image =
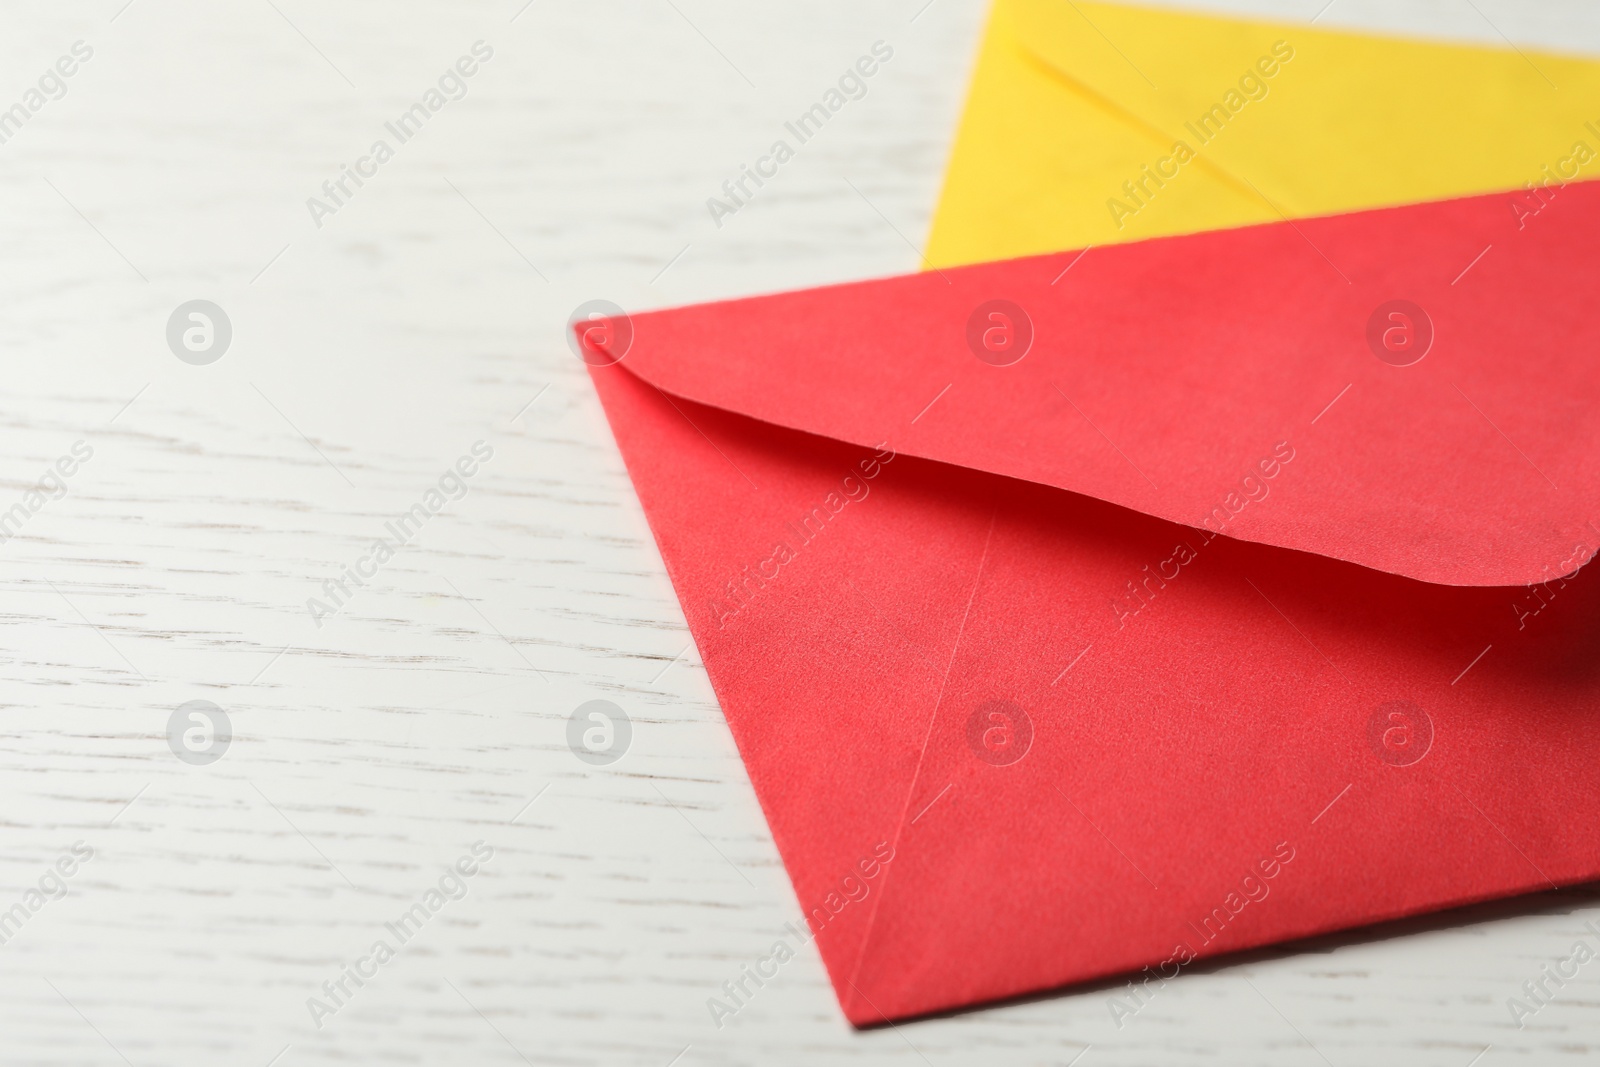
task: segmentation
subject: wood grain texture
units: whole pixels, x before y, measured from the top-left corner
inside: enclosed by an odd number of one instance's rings
[[[0,42],[0,108],[10,106],[79,39],[94,55],[0,150],[0,341],[4,354],[0,513],[80,440],[94,455],[0,547],[0,914],[13,905],[79,840],[95,853],[0,946],[0,1062],[7,1064],[642,1064],[1285,1064],[1579,1062],[1600,1042],[1600,963],[1591,964],[1520,1030],[1504,1004],[1600,918],[1597,894],[1572,890],[1224,961],[1183,975],[1119,1030],[1100,987],[859,1034],[846,1027],[810,947],[720,1030],[705,1002],[800,914],[595,398],[561,334],[572,308],[598,296],[638,309],[916,269],[984,12],[981,0],[755,5],[722,0],[390,2],[38,0],[7,5]],[[1600,14],[1575,0],[1525,10],[1504,0],[1370,5],[1240,1],[1234,11],[1600,54]],[[868,88],[720,228],[704,204],[878,39],[896,51]],[[467,488],[320,627],[305,606],[480,439],[495,449]],[[319,1029],[306,1005],[478,841],[494,858]],[[480,39],[494,50],[465,88],[318,227],[305,206]],[[635,724],[630,752],[606,768],[582,764],[566,747],[567,716],[595,697],[617,701]],[[172,309],[193,298],[216,301],[233,322],[231,349],[210,367],[180,363],[164,340]],[[167,744],[172,710],[199,698],[224,708],[236,734],[224,758],[204,767],[180,762]]]

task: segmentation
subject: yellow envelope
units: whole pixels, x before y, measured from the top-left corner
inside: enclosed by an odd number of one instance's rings
[[[1600,63],[1520,49],[1443,43],[1075,0],[996,0],[932,227],[926,258],[938,267],[1211,229],[1507,190],[1507,211],[1523,224],[1569,180],[1600,177]]]

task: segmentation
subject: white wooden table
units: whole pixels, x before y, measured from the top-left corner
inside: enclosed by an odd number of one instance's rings
[[[565,317],[585,299],[660,306],[916,269],[984,13],[982,0],[759,4],[701,0],[312,3],[308,0],[17,0],[0,15],[0,109],[19,101],[81,39],[92,52],[0,146],[0,347],[4,362],[0,514],[20,505],[1,551],[0,1064],[779,1064],[1295,1064],[1579,1062],[1600,1045],[1600,963],[1593,963],[1520,1030],[1505,1003],[1600,918],[1600,894],[1575,889],[1195,967],[1118,1030],[1101,987],[857,1034],[844,1023],[811,947],[720,1031],[705,1002],[800,914],[587,378],[562,341]],[[1600,53],[1600,12],[1578,0],[1524,7],[1509,0],[1336,1],[1318,21]],[[870,87],[734,216],[715,225],[705,204],[877,39],[896,50]],[[480,440],[494,451],[451,499],[326,619],[307,608]],[[590,699],[614,700],[633,720],[630,750],[609,766],[583,763],[567,747],[567,716]],[[232,323],[228,350],[207,366],[181,361],[167,345],[168,316],[189,300],[212,300]],[[405,143],[385,131],[481,40],[492,52]],[[169,743],[174,710],[199,699],[223,709],[233,740],[211,763],[203,730]],[[368,950],[442,878],[448,894],[381,966]],[[395,151],[335,204],[321,190],[382,137]],[[1226,6],[1307,21],[1321,0],[1230,0]],[[81,440],[59,497],[27,494]],[[335,997],[322,988],[359,961],[369,977]]]

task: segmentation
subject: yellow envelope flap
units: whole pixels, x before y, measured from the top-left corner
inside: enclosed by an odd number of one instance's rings
[[[1076,0],[996,0],[934,221],[927,258],[943,266],[1202,230],[1541,185],[1600,175],[1600,63],[1516,49],[1434,42]],[[1507,212],[1532,210],[1511,197]]]

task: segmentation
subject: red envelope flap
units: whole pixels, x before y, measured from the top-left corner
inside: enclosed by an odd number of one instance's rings
[[[1600,275],[1593,253],[1600,238],[1600,182],[1561,186],[1537,218],[1510,208],[1521,193],[1497,194],[1155,240],[635,315],[623,366],[668,393],[810,433],[1062,488],[1230,537],[1315,553],[1430,582],[1474,586],[1529,584],[1573,572],[1586,561],[1600,479],[1600,329],[1589,312]]]

